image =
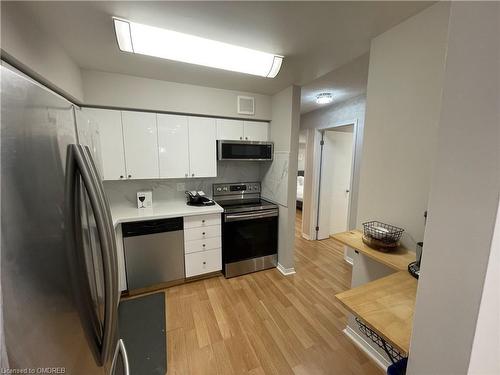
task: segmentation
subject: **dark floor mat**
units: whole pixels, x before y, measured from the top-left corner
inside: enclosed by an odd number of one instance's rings
[[[167,370],[166,343],[165,294],[162,292],[121,302],[119,306],[119,334],[125,343],[129,361],[130,375],[165,375]]]

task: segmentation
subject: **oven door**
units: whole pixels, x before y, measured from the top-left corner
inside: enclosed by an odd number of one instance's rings
[[[268,161],[273,160],[273,143],[271,142],[238,141],[230,141],[218,140],[218,160],[230,160],[263,161]]]
[[[222,251],[224,264],[243,261],[245,260],[273,255],[277,254],[278,238],[278,209],[273,209],[256,212],[232,213],[224,213],[224,221],[222,231]]]

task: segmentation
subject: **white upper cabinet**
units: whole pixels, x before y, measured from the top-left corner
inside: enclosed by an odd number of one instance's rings
[[[265,122],[248,121],[244,121],[243,131],[244,135],[243,139],[250,141],[268,141],[269,123]]]
[[[190,172],[190,177],[217,177],[216,147],[216,135],[217,137],[216,123],[216,119],[190,116],[188,118],[189,138]]]
[[[158,139],[156,119],[157,114],[142,112],[122,111],[123,135],[123,140],[125,152],[127,178],[132,179],[152,179],[159,178],[158,145]]]
[[[188,146],[189,142],[188,123],[188,116],[157,114],[158,132],[159,164],[160,178],[184,178],[189,176],[189,150]]]
[[[126,173],[125,158],[123,144],[123,134],[121,116],[121,111],[101,109],[86,108],[82,110],[96,123],[99,139],[94,142],[93,146],[101,149],[100,154],[102,170],[102,176],[104,180],[118,180],[126,178]]]
[[[88,147],[92,155],[93,160],[98,170],[101,180],[103,177],[102,162],[100,140],[99,130],[97,122],[91,118],[90,114],[81,110],[76,110],[75,112],[76,116],[78,140],[79,144],[83,145]]]
[[[267,122],[248,121],[224,119],[217,119],[217,140],[236,140],[259,141],[268,141],[269,123]]]
[[[217,140],[243,140],[244,133],[243,128],[243,120],[217,119]]]

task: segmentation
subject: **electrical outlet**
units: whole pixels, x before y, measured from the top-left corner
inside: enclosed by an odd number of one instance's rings
[[[180,192],[184,192],[186,190],[185,185],[185,183],[177,183],[177,191]]]

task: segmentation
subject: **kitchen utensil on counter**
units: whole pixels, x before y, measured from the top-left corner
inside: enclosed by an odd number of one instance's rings
[[[193,206],[208,206],[215,205],[215,202],[211,199],[205,196],[205,193],[202,191],[186,191],[187,203],[188,205]]]

